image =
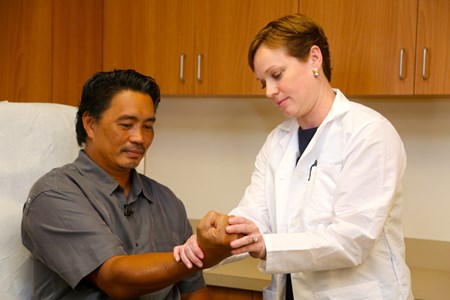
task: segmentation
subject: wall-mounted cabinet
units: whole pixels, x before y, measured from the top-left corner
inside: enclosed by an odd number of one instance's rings
[[[132,6],[128,0],[104,0],[104,48],[103,64],[105,69],[122,68],[132,68],[156,78],[164,95],[261,95],[262,92],[247,64],[247,51],[249,43],[258,30],[274,18],[298,11],[298,1],[260,0],[229,0],[225,1],[197,0],[182,1],[172,0],[144,0],[134,1]]]
[[[80,97],[82,84],[93,73],[102,70],[102,0],[23,0],[7,1],[0,1],[0,36],[2,43],[0,50],[0,100],[27,102],[53,102],[78,105]]]
[[[78,106],[84,82],[94,73],[102,70],[102,0],[53,0],[53,28],[52,33],[53,37],[52,50],[52,102],[68,104]]]
[[[252,96],[264,94],[247,64],[247,50],[252,37],[268,22],[280,16],[299,11],[314,18],[323,25],[330,42],[333,72],[332,85],[349,95],[373,96],[410,95],[450,95],[450,40],[447,32],[450,27],[450,0],[386,0],[370,1],[348,0],[233,0],[222,1],[206,0],[133,0],[28,0],[0,1],[0,36],[2,43],[0,50],[0,98],[15,101],[47,101],[77,105],[83,83],[94,72],[116,68],[132,68],[156,78],[164,95]]]
[[[339,88],[348,95],[399,95],[412,94],[414,85],[415,37],[416,31],[417,1],[405,0],[394,1],[388,0],[369,1],[351,0],[336,1],[322,0],[300,0],[300,12],[310,16],[322,25],[328,38],[331,52],[332,76],[332,86]]]
[[[446,94],[450,94],[450,36],[449,32],[450,28],[450,1],[446,0],[419,0],[418,16],[417,39],[416,53],[415,94],[421,95]]]
[[[402,95],[425,94],[429,95],[450,94],[450,39],[445,37],[450,26],[450,1],[444,0],[399,0],[395,1],[387,0],[370,1],[348,0],[300,0],[300,11],[318,21],[323,27],[329,39],[333,71],[332,80],[332,85],[342,90],[349,95]],[[423,49],[427,49],[425,59]]]
[[[14,1],[0,1],[0,37],[1,41],[0,52],[0,100],[5,100],[27,102],[50,101],[51,97],[51,87],[52,77],[51,70],[52,54],[51,50],[52,14],[52,0],[33,1],[27,0],[16,0]]]

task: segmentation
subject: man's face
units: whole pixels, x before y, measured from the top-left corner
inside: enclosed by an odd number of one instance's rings
[[[133,91],[127,90],[121,92],[113,97],[110,106],[97,121],[86,113],[83,117],[83,123],[88,136],[85,149],[86,154],[102,168],[110,174],[115,174],[128,171],[138,166],[146,151],[151,144],[154,136],[154,129],[155,115],[153,102],[149,95]]]

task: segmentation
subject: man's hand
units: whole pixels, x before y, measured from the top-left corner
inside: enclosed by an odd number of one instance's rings
[[[230,234],[225,231],[226,227],[229,225],[228,220],[230,217],[224,214],[220,214],[214,211],[209,211],[197,225],[197,241],[204,254],[203,262],[205,267],[207,268],[215,265],[227,257],[231,255],[231,242],[241,237],[239,234]]]
[[[176,261],[182,260],[185,265],[189,268],[193,268],[193,264],[200,268],[207,268],[215,265],[227,257],[231,255],[231,242],[241,237],[241,234],[231,234],[226,232],[225,229],[229,224],[228,223],[229,216],[227,215],[218,213],[214,211],[209,211],[197,225],[197,234],[190,237],[184,245],[176,246],[173,253]]]

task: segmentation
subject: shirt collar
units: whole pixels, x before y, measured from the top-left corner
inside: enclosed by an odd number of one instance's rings
[[[101,185],[111,194],[121,186],[105,171],[100,167],[92,160],[88,157],[84,150],[80,150],[79,155],[73,163],[82,175],[87,177],[91,180]],[[151,202],[151,190],[147,188],[143,185],[142,180],[135,169],[132,169],[131,172],[131,191],[136,197],[142,194],[144,198]]]
[[[135,169],[134,168],[131,172],[132,182],[132,193],[137,196],[142,195],[142,197],[146,198],[149,202],[152,202],[152,192],[149,186],[144,185],[141,177]]]

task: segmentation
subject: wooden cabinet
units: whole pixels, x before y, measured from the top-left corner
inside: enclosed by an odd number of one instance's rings
[[[331,54],[332,72],[332,86],[340,89],[348,95],[402,95],[425,94],[429,95],[444,94],[450,94],[450,40],[447,32],[450,27],[450,2],[446,0],[399,0],[395,1],[387,0],[370,1],[348,0],[301,0],[299,11],[313,18],[323,26],[329,40]],[[427,48],[426,65],[424,69],[423,49]]]
[[[0,37],[1,41],[0,52],[0,100],[28,102],[50,101],[51,97],[51,82],[52,78],[51,69],[52,56],[51,47],[52,16],[51,11],[52,4],[51,0],[43,0],[39,1],[29,0],[20,0],[10,1],[2,0],[0,3]]]
[[[348,95],[399,95],[412,94],[414,85],[415,42],[417,11],[417,3],[413,0],[383,0],[371,1],[349,0],[300,0],[300,12],[310,16],[322,25],[328,38],[331,52],[332,76],[331,82],[332,86],[340,89]]]
[[[102,70],[102,0],[53,0],[53,31],[52,56],[53,60],[52,67],[52,102],[67,104],[78,106],[84,82],[94,73]]]
[[[0,100],[4,99],[18,102],[52,102],[78,105],[82,86],[86,79],[94,72],[101,71],[102,55],[102,0],[20,0],[14,1],[0,0],[0,35],[2,42],[0,49]]]
[[[118,68],[131,68],[154,77],[159,84],[163,95],[260,96],[263,92],[247,64],[247,50],[252,37],[268,22],[280,16],[300,11],[322,23],[329,39],[333,72],[331,84],[348,95],[374,96],[395,95],[450,95],[450,39],[447,32],[450,27],[450,0],[384,0],[370,1],[348,0],[231,0],[224,1],[204,0],[135,0],[131,3],[127,0],[0,0],[0,36],[2,43],[0,50],[0,98],[15,101],[47,101],[77,105],[80,97],[82,85],[89,76],[97,71]]]
[[[132,68],[139,72],[149,75],[155,78],[160,86],[162,92],[168,94],[193,94],[193,57],[194,30],[193,17],[194,9],[191,1],[167,0],[162,1],[156,0],[135,0],[131,6],[128,0],[104,0],[103,66],[105,70]],[[184,59],[182,70],[179,62]]]
[[[211,296],[211,300],[261,300],[263,299],[262,294],[262,292],[251,291],[231,288],[212,286],[208,286]]]
[[[144,0],[134,1],[132,6],[127,0],[104,0],[104,57],[103,64],[105,69],[122,68],[131,68],[154,77],[160,85],[163,95],[261,95],[262,92],[247,64],[247,50],[252,37],[268,22],[277,17],[298,11],[298,1],[260,0],[229,0],[225,1],[199,0],[180,1],[174,0]]]
[[[249,68],[247,61],[247,54],[249,45],[255,34],[270,21],[283,15],[298,12],[298,1],[286,0],[228,0],[224,1],[204,0],[196,0],[195,55],[201,54],[204,58],[200,67],[201,80],[197,79],[195,93],[205,95],[211,94],[222,95],[262,95],[261,86]]]
[[[450,94],[450,36],[449,32],[450,28],[450,1],[446,0],[419,0],[417,36],[416,61],[417,70],[415,76],[415,94],[421,95],[444,94]]]

